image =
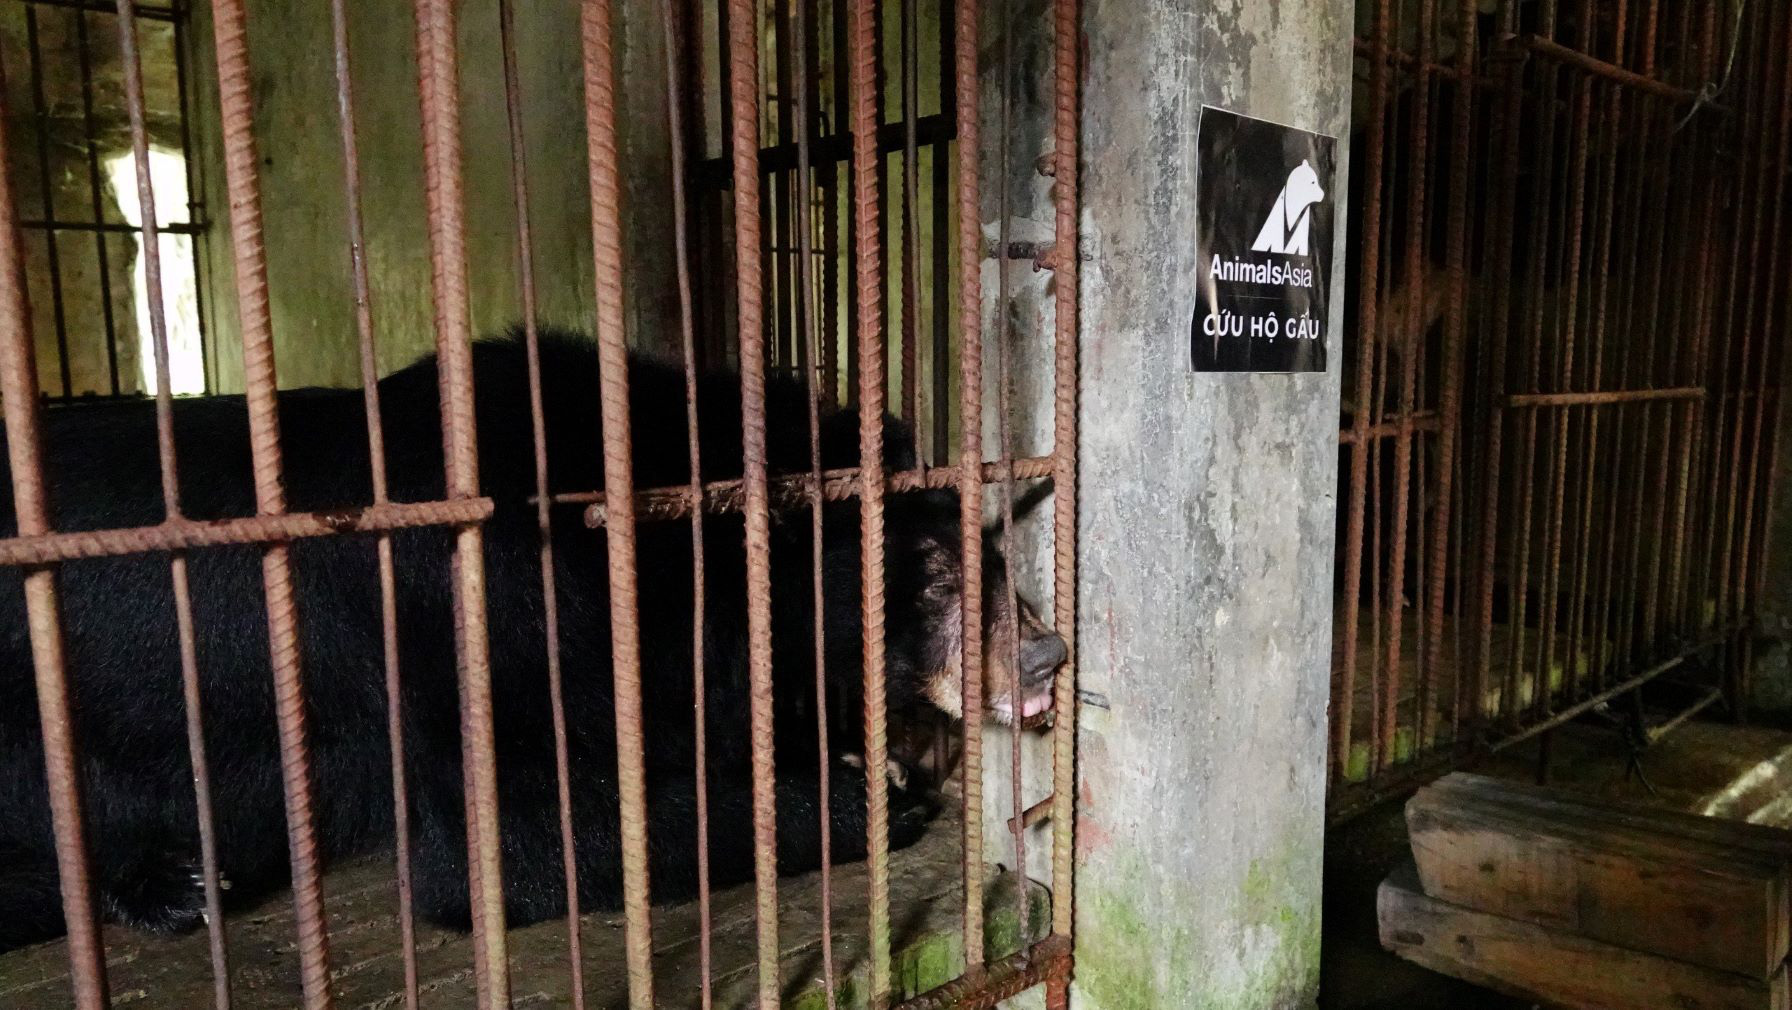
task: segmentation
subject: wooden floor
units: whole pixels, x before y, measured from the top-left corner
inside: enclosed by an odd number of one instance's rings
[[[897,984],[907,994],[945,982],[961,967],[959,819],[943,814],[921,842],[891,857],[892,932]],[[383,1010],[404,1005],[395,882],[388,859],[378,857],[338,868],[325,879],[335,1004],[343,1010]],[[113,1006],[200,1009],[211,1005],[212,981],[205,933],[165,940],[108,926],[105,933]],[[233,1006],[239,1010],[294,1007],[299,1000],[295,930],[288,896],[280,895],[228,921]],[[783,980],[790,1006],[822,1006],[818,873],[782,881],[779,890]],[[745,1006],[756,983],[754,893],[750,885],[718,893],[713,901],[715,993],[717,1007]],[[557,922],[511,931],[509,945],[515,1007],[569,1006],[570,988],[565,923]],[[656,1005],[667,1007],[698,1006],[699,919],[694,903],[654,910]],[[0,956],[0,1006],[12,1010],[61,1010],[69,1005],[68,965],[63,943],[53,943]],[[419,923],[417,946],[422,1005],[432,1008],[473,1007],[472,955],[468,937]],[[833,876],[835,957],[849,1007],[862,1000],[868,882],[864,864],[836,868]],[[582,920],[586,999],[593,1010],[626,1005],[621,916],[592,914]],[[1012,876],[991,877],[988,890],[992,927],[985,937],[992,950],[1013,950],[1018,917]],[[1044,894],[1036,888],[1032,896],[1034,935],[1045,925]]]

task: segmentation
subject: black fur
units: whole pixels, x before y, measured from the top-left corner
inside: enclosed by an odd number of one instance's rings
[[[199,924],[197,827],[180,689],[173,594],[165,555],[68,562],[58,573],[92,871],[106,917],[159,931]],[[506,902],[512,925],[563,914],[564,896],[550,715],[525,353],[517,337],[475,345],[480,484],[497,505],[484,536]],[[370,537],[331,536],[294,543],[316,834],[326,860],[390,844],[393,819],[375,545]],[[283,884],[288,858],[258,547],[193,550],[190,561],[205,723],[222,868],[237,903]],[[406,761],[418,912],[442,923],[469,923],[456,676],[449,576],[452,533],[430,528],[395,534]],[[579,507],[556,508],[553,527],[580,890],[585,908],[617,907],[621,885],[605,536],[584,526]],[[690,526],[682,521],[641,525],[639,574],[653,895],[659,900],[685,899],[696,891]],[[54,936],[63,931],[20,570],[0,569],[0,950]],[[752,878],[743,527],[739,515],[705,518],[707,727],[712,881],[720,887]],[[804,510],[773,522],[773,558],[780,870],[802,871],[819,863],[809,516]],[[150,403],[115,403],[48,410],[43,419],[54,527],[68,531],[155,524],[163,519]],[[956,497],[929,493],[888,501],[889,693],[892,707],[914,704],[940,662],[942,634],[958,616],[930,603],[927,551],[959,544]],[[372,500],[360,392],[312,389],[282,393],[279,408],[290,510],[346,509]],[[217,396],[175,404],[184,511],[198,520],[254,513],[244,400]],[[603,487],[596,352],[577,336],[548,335],[542,345],[551,486],[557,492]],[[835,753],[855,748],[860,676],[858,502],[829,505],[824,535],[830,704],[843,712]],[[431,357],[380,383],[393,500],[432,501],[444,494],[436,367]],[[630,361],[636,486],[678,485],[688,480],[684,386],[681,369],[637,357]],[[740,393],[734,374],[702,379],[700,432],[706,480],[740,475]],[[808,400],[801,385],[773,380],[768,393],[768,449],[774,473],[808,469]],[[864,775],[835,758],[831,779],[834,858],[862,858],[866,833]],[[837,412],[824,418],[824,467],[858,464],[857,417]],[[919,838],[932,811],[915,794],[892,791],[892,845]],[[912,437],[897,420],[886,420],[887,466],[913,465]],[[0,534],[14,535],[10,487],[0,491]]]

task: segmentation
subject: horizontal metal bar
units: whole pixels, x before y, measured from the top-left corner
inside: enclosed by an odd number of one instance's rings
[[[1401,432],[1401,423],[1397,420],[1383,422],[1366,428],[1363,433],[1362,440],[1368,442],[1394,437]],[[1440,420],[1434,412],[1425,412],[1414,415],[1411,420],[1411,430],[1417,432],[1434,432],[1440,429]],[[1358,434],[1354,428],[1343,428],[1339,430],[1338,442],[1342,445],[1355,444],[1358,440]]]
[[[116,4],[110,0],[25,0],[34,6],[76,10],[92,13],[117,15]],[[158,21],[172,21],[185,16],[185,7],[140,6],[135,6],[134,13],[138,19]]]
[[[1362,782],[1334,784],[1328,793],[1326,817],[1328,824],[1337,824],[1353,819],[1388,803],[1403,799],[1423,786],[1452,771],[1474,769],[1487,755],[1472,739],[1466,738],[1426,753],[1413,762],[1396,766],[1391,770],[1379,773]]]
[[[143,228],[134,225],[110,222],[75,222],[59,220],[22,220],[19,226],[26,230],[118,234],[142,234]],[[206,231],[205,223],[166,223],[157,228],[161,233],[181,235],[199,235]]]
[[[78,532],[61,532],[0,540],[0,566],[35,566],[65,561],[220,546],[280,543],[298,539],[336,534],[373,533],[429,526],[456,526],[487,521],[494,508],[488,497],[444,501],[377,505],[307,513],[294,513],[205,521],[182,519],[153,526]]]
[[[1507,397],[1506,406],[1515,408],[1602,405],[1651,401],[1704,399],[1707,394],[1705,387],[1694,387],[1550,393],[1513,394]]]
[[[1033,827],[1049,819],[1052,805],[1055,800],[1055,793],[1028,807],[1022,814],[1020,819],[1021,825],[1027,828]],[[1016,828],[1015,818],[1011,817],[1007,821],[1009,831],[1013,832]]]
[[[705,189],[732,190],[732,162],[727,156],[702,160],[695,165],[693,175],[696,182]],[[915,122],[916,143],[922,147],[941,144],[954,138],[956,126],[950,115],[935,114],[919,117]],[[815,163],[848,162],[851,152],[851,136],[843,131],[816,139],[810,146],[810,157]],[[758,166],[761,175],[794,170],[797,164],[797,144],[792,142],[762,147],[759,153]],[[880,125],[876,135],[879,154],[890,154],[905,149],[905,123],[897,122]]]
[[[1355,38],[1353,44],[1355,53],[1370,60],[1380,59],[1409,70],[1420,65],[1419,59],[1415,54],[1363,38]],[[1423,67],[1428,76],[1436,78],[1459,78],[1463,76],[1463,68],[1456,62],[1425,61]]]
[[[1052,935],[1023,951],[987,965],[982,971],[968,974],[897,1005],[892,1010],[992,1010],[998,1004],[1043,983],[1068,981],[1072,966],[1072,949],[1069,937]]]
[[[1667,721],[1657,726],[1651,727],[1647,730],[1647,739],[1651,745],[1659,741],[1704,711],[1724,698],[1724,690],[1720,687],[1715,687],[1706,692],[1699,700]]]
[[[690,515],[694,499],[689,487],[649,489],[635,493],[636,521],[672,520]],[[945,466],[889,473],[885,481],[886,492],[897,493],[954,487],[959,480],[957,467]],[[813,481],[810,474],[794,474],[769,481],[770,508],[775,512],[807,506]],[[735,479],[708,483],[704,486],[702,508],[707,513],[741,512],[746,500],[741,480]],[[821,492],[823,499],[836,502],[858,497],[860,480],[857,467],[824,471]],[[602,492],[579,492],[554,496],[554,504],[588,504],[585,516],[586,525],[599,528],[607,523]],[[1013,480],[1048,478],[1052,472],[1051,456],[1015,459]],[[1008,479],[1007,468],[1001,463],[984,463],[982,475],[983,483],[995,483]]]
[[[1621,85],[1683,103],[1695,102],[1700,97],[1697,91],[1679,87],[1599,59],[1550,39],[1535,35],[1512,36],[1509,41],[1536,55],[1562,63]]]
[[[1688,646],[1675,655],[1650,667],[1633,677],[1555,714],[1550,718],[1513,734],[1491,745],[1489,751],[1496,754],[1564,724],[1605,702],[1636,689],[1677,667],[1696,654],[1720,644],[1741,628],[1742,624],[1736,623],[1694,645]]]

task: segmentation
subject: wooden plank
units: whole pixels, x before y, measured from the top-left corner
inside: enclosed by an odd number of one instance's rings
[[[1409,864],[1382,884],[1377,898],[1381,941],[1386,949],[1425,968],[1489,988],[1549,1004],[1589,1010],[1789,1010],[1788,981],[1784,966],[1768,980],[1753,979],[1602,943],[1569,933],[1468,909],[1429,897],[1421,891],[1415,871]]]
[[[1456,791],[1427,789],[1414,797],[1407,806],[1408,831],[1425,894],[1453,904],[1568,932],[1627,948],[1765,980],[1779,970],[1787,956],[1792,909],[1788,864],[1776,856],[1603,820],[1601,814],[1550,817],[1531,810],[1505,808]]]
[[[1426,788],[1476,796],[1480,800],[1554,816],[1591,815],[1612,822],[1678,838],[1698,840],[1775,856],[1792,864],[1792,831],[1736,820],[1699,815],[1689,812],[1628,804],[1557,788],[1530,785],[1492,777],[1460,772],[1444,777]]]

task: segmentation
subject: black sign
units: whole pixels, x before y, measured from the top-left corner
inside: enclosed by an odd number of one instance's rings
[[[1334,139],[1206,106],[1202,111],[1198,133],[1197,198],[1197,299],[1191,330],[1192,368],[1209,372],[1309,372],[1325,370],[1333,214],[1337,176]]]

